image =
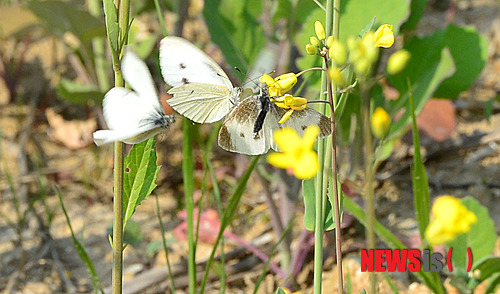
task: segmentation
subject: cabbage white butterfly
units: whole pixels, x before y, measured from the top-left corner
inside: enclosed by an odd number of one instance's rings
[[[168,36],[161,41],[160,50],[160,64],[163,77],[166,83],[173,87],[167,92],[174,96],[168,100],[169,105],[180,114],[198,123],[212,123],[220,120],[229,113],[234,106],[238,104],[241,92],[241,88],[233,86],[230,80],[220,66],[202,51],[185,39],[178,37]]]
[[[219,146],[228,151],[251,155],[264,154],[271,148],[277,151],[277,146],[273,140],[272,134],[277,129],[285,127],[293,127],[301,136],[308,125],[315,124],[320,127],[320,136],[323,137],[331,134],[330,120],[318,112],[308,107],[300,111],[294,111],[288,120],[282,124],[277,123],[286,111],[271,102],[267,89],[260,89],[258,94],[247,94],[247,88],[245,91],[232,85],[228,77],[218,64],[199,49],[183,38],[168,36],[161,41],[160,52],[160,62],[162,74],[166,83],[173,87],[167,92],[173,96],[168,102],[171,107],[182,115],[198,123],[209,123],[218,121],[227,116],[219,131],[218,140]]]
[[[228,151],[251,155],[265,154],[271,148],[278,151],[278,148],[273,139],[273,132],[278,129],[289,127],[294,129],[302,136],[306,128],[311,125],[317,125],[320,129],[319,137],[324,137],[331,134],[331,126],[330,119],[322,114],[308,107],[299,111],[294,111],[287,121],[281,124],[278,123],[286,112],[286,110],[277,106],[276,104],[270,101],[269,94],[265,88],[257,94],[249,97],[242,101],[238,105],[227,117],[221,127],[218,136],[218,143],[220,147]]]
[[[173,115],[166,115],[159,101],[157,93],[150,73],[145,63],[136,55],[131,50],[126,50],[122,60],[121,67],[124,79],[128,82],[134,91],[121,87],[114,87],[106,93],[103,103],[103,114],[110,130],[97,130],[93,135],[95,143],[99,146],[103,144],[119,141],[129,144],[135,144],[144,141],[168,128],[175,120]]]

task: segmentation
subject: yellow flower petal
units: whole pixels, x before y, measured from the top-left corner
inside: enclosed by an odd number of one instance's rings
[[[311,178],[315,176],[318,170],[319,165],[317,155],[314,151],[310,150],[306,150],[302,155],[293,168],[295,176],[300,179],[307,179]]]
[[[299,148],[301,144],[301,138],[297,132],[294,129],[290,128],[283,128],[273,132],[273,138],[279,149],[284,152],[291,151],[295,150]]]
[[[393,30],[392,32],[393,26],[391,25],[385,24],[381,26],[380,26],[375,33],[376,43],[376,47],[379,47],[388,48],[392,46],[394,42],[394,35]]]
[[[438,198],[436,200],[432,207],[432,219],[427,228],[425,234],[425,236],[429,243],[433,245],[437,245],[445,243],[454,239],[459,235],[468,232],[473,224],[477,222],[477,218],[475,214],[467,209],[461,202],[460,200],[454,197],[446,195]]]
[[[313,149],[312,148],[320,132],[320,130],[318,126],[314,125],[311,125],[306,128],[306,129],[302,140],[305,148],[309,149]]]
[[[272,153],[267,156],[267,160],[270,164],[279,168],[286,169],[293,167],[296,162],[295,158],[289,154],[287,153]]]
[[[281,124],[287,121],[292,114],[294,110],[293,109],[289,109],[283,116],[280,120],[279,123],[280,124]]]
[[[262,75],[259,79],[259,81],[262,83],[267,83],[265,84],[270,85],[274,83],[274,79],[270,76],[267,74]]]

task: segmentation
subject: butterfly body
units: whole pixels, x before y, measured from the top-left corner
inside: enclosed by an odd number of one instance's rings
[[[281,128],[289,127],[295,129],[302,136],[307,127],[314,124],[320,128],[320,137],[324,137],[331,134],[331,126],[329,118],[308,107],[303,110],[298,111],[294,111],[288,120],[281,124],[278,123],[280,119],[286,112],[286,110],[277,106],[269,100],[269,94],[265,88],[257,94],[249,97],[242,101],[228,116],[223,123],[219,132],[218,139],[219,146],[228,151],[251,155],[255,155],[267,153],[270,148],[277,151],[279,150],[273,139],[273,132]]]
[[[96,146],[117,141],[132,144],[139,143],[167,129],[169,125],[175,121],[174,116],[165,114],[163,109],[160,103],[150,74],[145,63],[136,56],[133,52],[126,50],[122,62],[122,70],[124,78],[131,86],[134,91],[121,87],[115,87],[106,93],[103,102],[103,114],[109,129],[96,131],[93,135]]]

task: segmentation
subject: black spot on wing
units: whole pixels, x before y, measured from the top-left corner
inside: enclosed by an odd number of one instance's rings
[[[245,135],[242,131],[240,134],[240,137],[245,138]]]
[[[308,127],[305,125],[304,125],[300,127],[303,129],[301,130],[306,131],[304,130]]]
[[[180,69],[185,69],[186,67],[186,65],[182,63],[179,64]]]
[[[183,85],[184,84],[189,84],[189,82],[187,78],[182,78]]]

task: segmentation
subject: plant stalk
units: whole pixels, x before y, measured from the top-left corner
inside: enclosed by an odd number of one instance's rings
[[[120,142],[116,142],[114,148],[115,159],[114,162],[114,210],[113,233],[113,263],[112,282],[113,294],[122,294],[123,250],[123,192],[124,170],[124,143]],[[120,33],[119,38],[121,39],[128,34],[126,34],[129,22],[130,6],[130,0],[116,0],[115,4],[118,10],[118,22]],[[121,69],[114,68],[115,72],[115,87],[122,87],[124,84]],[[117,55],[121,59],[121,47]],[[114,64],[120,64],[115,59]],[[120,40],[119,43],[127,43]]]
[[[376,243],[374,226],[375,220],[375,198],[373,182],[374,184],[374,161],[373,140],[370,125],[370,97],[369,90],[366,86],[366,83],[361,83],[362,99],[362,104],[363,134],[363,138],[365,150],[365,182],[364,193],[366,201],[367,229],[366,236],[368,245],[368,249],[375,249]],[[377,293],[377,280],[376,273],[371,272],[369,276],[369,293]]]

